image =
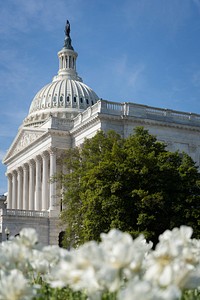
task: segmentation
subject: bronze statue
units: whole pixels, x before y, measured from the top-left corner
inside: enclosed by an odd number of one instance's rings
[[[68,38],[70,35],[70,24],[68,20],[67,20],[65,28],[65,33]]]
[[[70,29],[70,24],[68,20],[67,20],[65,28],[65,36],[64,47],[67,49],[74,50],[71,44]]]

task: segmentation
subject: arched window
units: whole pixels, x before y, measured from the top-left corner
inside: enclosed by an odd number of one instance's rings
[[[65,233],[66,232],[62,231],[59,233],[58,242],[59,247],[63,247],[64,235]]]

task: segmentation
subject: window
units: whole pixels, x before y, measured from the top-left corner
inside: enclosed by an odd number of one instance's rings
[[[69,56],[69,68],[71,68],[71,56]]]

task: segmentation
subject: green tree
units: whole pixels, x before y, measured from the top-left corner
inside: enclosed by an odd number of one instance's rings
[[[78,245],[92,239],[98,240],[101,232],[108,232],[112,227],[131,233],[133,237],[143,232],[146,238],[156,243],[158,237],[163,231],[183,224],[193,226],[195,237],[200,237],[199,223],[200,219],[200,197],[199,174],[194,162],[186,153],[172,152],[167,151],[166,145],[160,142],[144,128],[138,127],[132,135],[125,139],[113,131],[105,133],[100,131],[92,138],[85,141],[82,147],[68,150],[63,162],[66,168],[66,173],[56,177],[61,179],[65,189],[63,201],[64,208],[61,214],[61,219],[66,225],[66,245]]]

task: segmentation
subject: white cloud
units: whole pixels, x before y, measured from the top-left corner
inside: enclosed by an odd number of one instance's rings
[[[129,71],[128,78],[128,82],[129,86],[135,87],[138,83],[138,82],[140,79],[145,69],[145,65],[144,64],[140,64],[134,67],[132,71]]]
[[[30,23],[29,27],[28,24],[28,20],[34,17],[38,12],[41,8],[41,1],[38,2],[38,5],[33,5],[35,1],[29,0],[30,1],[18,0],[12,0],[8,2],[6,6],[5,2],[1,4],[0,17],[0,31],[2,34],[6,34],[18,31],[27,32],[31,26],[32,27],[35,23]]]
[[[116,75],[120,76],[124,76],[125,72],[126,74],[127,66],[127,55],[123,55],[119,58],[121,59],[118,59],[114,62],[112,62],[113,69]]]
[[[27,87],[27,84],[29,84],[29,80],[28,80],[30,72],[29,66],[27,58],[22,57],[24,56],[19,56],[19,52],[18,54],[14,49],[10,48],[9,51],[9,61],[8,58],[8,50],[0,50],[0,78],[5,79],[0,81],[0,87],[5,90],[10,88],[15,89],[20,91],[22,88],[22,86]]]
[[[6,151],[0,150],[0,161],[5,157],[6,153]]]
[[[15,126],[10,127],[10,126],[5,127],[1,125],[0,138],[10,138],[14,137],[14,133],[16,133],[14,129],[13,131],[13,127]]]
[[[28,113],[28,111],[24,111],[12,109],[12,107],[10,106],[1,111],[0,112],[1,125],[0,128],[0,140],[2,145],[5,143],[10,144],[16,135],[18,131],[18,129],[22,123],[24,119]]]
[[[0,132],[0,137],[8,138],[12,138],[17,134],[18,130],[18,128],[22,123],[24,119],[28,113],[28,111],[20,111],[18,110],[16,111],[9,107],[7,109],[2,112],[0,112],[1,121]]]
[[[120,58],[120,60],[118,60],[112,64],[113,73],[117,76],[118,80],[120,80],[123,84],[123,85],[134,88],[140,85],[143,73],[145,69],[145,67],[144,63],[139,63],[135,65],[130,65],[127,55],[122,55]]]
[[[36,0],[10,0],[8,1],[3,1],[0,5],[0,34],[13,34],[16,32],[28,32],[34,28],[42,27],[46,30],[54,30],[58,26],[60,26],[60,23],[67,18],[73,19],[74,15],[78,14],[79,10],[81,9],[80,0],[73,0],[75,1],[67,0],[47,0],[49,1],[43,0],[38,1]]]
[[[197,70],[197,71],[193,73],[192,78],[192,82],[195,87],[200,87],[200,70]]]
[[[123,10],[124,18],[126,21],[128,26],[132,28],[137,28],[137,30],[140,30],[140,23],[145,24],[150,28],[155,25],[157,28],[157,23],[161,27],[165,28],[171,33],[175,33],[181,28],[185,21],[191,17],[192,13],[192,2],[189,0],[153,0],[149,1],[143,0],[137,0],[133,1],[131,0],[127,0],[123,2]],[[192,0],[194,1],[199,3],[199,0]]]

